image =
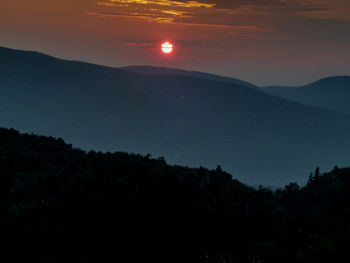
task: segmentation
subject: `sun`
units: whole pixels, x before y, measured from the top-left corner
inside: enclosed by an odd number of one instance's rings
[[[163,42],[161,46],[161,49],[164,54],[171,54],[173,52],[174,48],[173,44],[169,42]]]

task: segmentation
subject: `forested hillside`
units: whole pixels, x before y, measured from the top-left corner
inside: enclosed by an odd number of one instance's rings
[[[241,183],[218,166],[216,170],[167,165],[163,159],[153,159],[149,156],[121,153],[84,152],[64,143],[63,139],[22,134],[15,130],[0,129],[0,159],[1,235],[4,242],[2,254],[17,262],[75,262],[235,262],[239,263],[276,262],[349,262],[348,243],[350,239],[350,169],[335,168],[332,172],[323,174],[317,169],[309,177],[308,184],[302,188],[293,183],[275,192],[262,188],[254,189]]]

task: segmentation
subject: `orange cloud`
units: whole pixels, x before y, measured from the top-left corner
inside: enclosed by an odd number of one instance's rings
[[[183,7],[188,8],[197,7],[195,8],[201,7],[208,8],[212,8],[216,6],[216,4],[212,4],[204,3],[196,1],[190,1],[186,2],[167,0],[110,0],[108,1],[115,3],[128,4],[132,4],[151,5],[170,6]]]
[[[311,38],[318,32],[318,28],[323,28],[325,23],[329,24],[333,27],[337,27],[334,21],[342,20],[345,22],[349,22],[350,13],[348,8],[341,8],[329,4],[329,0],[234,0],[197,0],[193,1],[179,0],[99,0],[97,9],[88,13],[91,15],[100,16],[121,17],[130,20],[144,20],[148,22],[174,25],[202,27],[209,27],[233,30],[232,39],[266,39],[277,40],[293,39],[298,35]],[[340,24],[336,31],[343,30],[346,25]],[[305,26],[301,25],[306,22]]]
[[[161,12],[167,14],[177,16],[184,16],[187,12],[180,11],[174,10],[161,10]]]

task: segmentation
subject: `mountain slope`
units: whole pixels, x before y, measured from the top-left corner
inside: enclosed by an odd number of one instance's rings
[[[135,262],[171,263],[236,262],[243,263],[266,262],[282,262],[286,263],[307,262],[327,263],[331,262],[344,263],[349,262],[350,168],[334,168],[331,172],[323,174],[317,169],[309,178],[307,185],[302,187],[292,183],[274,192],[260,187],[256,189],[244,185],[219,168],[211,170],[201,167],[196,169],[180,166],[170,166],[163,160],[137,154],[86,152],[72,147],[59,138],[22,134],[15,130],[0,128],[0,222],[2,245],[2,257],[11,259],[4,262],[68,263]]]
[[[127,67],[123,67],[120,69],[124,69],[133,72],[145,75],[153,75],[157,76],[161,75],[166,76],[187,76],[206,79],[211,80],[230,83],[233,84],[250,87],[251,88],[257,88],[256,86],[250,83],[235,78],[225,77],[217,75],[206,73],[194,71],[190,71],[178,69],[160,67],[146,66],[129,66]]]
[[[229,83],[188,76],[158,76],[138,74],[133,72],[77,62],[66,61],[31,52],[22,52],[0,48],[0,126],[13,127],[22,131],[61,137],[83,149],[92,149],[106,151],[122,151],[144,153],[150,153],[154,156],[164,156],[169,162],[194,166],[202,165],[212,168],[219,164],[236,178],[251,184],[260,184],[281,185],[291,181],[302,181],[311,169],[317,166],[326,169],[332,167],[336,164],[345,165],[349,158],[350,139],[348,135],[350,130],[350,117],[330,111],[305,106],[274,97],[250,88]]]
[[[338,77],[332,77],[326,78],[305,86],[299,87],[267,87],[261,88],[266,92],[273,95],[307,105],[320,107],[324,108],[328,108],[334,110],[345,113],[350,114],[350,76],[340,76]]]

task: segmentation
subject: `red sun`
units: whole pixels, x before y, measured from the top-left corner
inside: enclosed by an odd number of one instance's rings
[[[164,54],[171,54],[173,52],[174,48],[173,44],[169,42],[163,42],[161,46],[161,49]]]

